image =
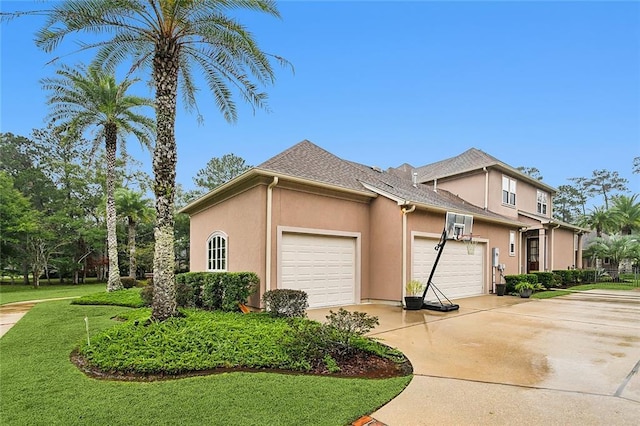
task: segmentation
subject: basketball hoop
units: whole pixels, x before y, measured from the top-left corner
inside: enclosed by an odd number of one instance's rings
[[[473,240],[472,234],[468,235],[461,235],[459,239],[463,241],[465,243],[468,255],[472,255],[475,253],[475,249],[478,242],[477,240]]]

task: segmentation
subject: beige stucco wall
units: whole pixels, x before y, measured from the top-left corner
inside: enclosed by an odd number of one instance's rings
[[[551,231],[552,239],[550,251],[553,261],[552,265],[550,265],[550,269],[555,270],[561,270],[575,267],[575,257],[574,236],[573,232],[565,229],[558,228]]]
[[[254,272],[261,278],[261,286],[264,286],[264,278],[265,266],[264,262],[266,237],[264,232],[266,219],[266,186],[260,185],[247,190],[221,203],[216,204],[197,214],[190,217],[190,271],[206,271],[206,246],[209,236],[215,231],[221,231],[227,234],[228,266],[228,271],[235,272],[245,271]],[[258,301],[257,296],[250,300],[250,305],[255,305]]]
[[[370,240],[369,223],[369,206],[368,202],[350,200],[346,197],[342,198],[328,194],[323,195],[305,191],[301,188],[289,187],[289,188],[278,185],[273,189],[272,226],[271,289],[277,288],[278,261],[277,232],[278,226],[300,228],[305,230],[336,231],[360,233],[361,253],[360,288],[361,298],[369,298],[369,266],[370,262],[369,253]]]
[[[479,207],[484,207],[485,199],[485,173],[481,171],[470,175],[459,176],[450,180],[439,180],[437,183],[437,188],[444,189],[462,198],[466,201]]]
[[[372,201],[370,208],[371,214],[370,230],[371,242],[369,249],[370,266],[369,281],[369,291],[364,299],[400,301],[402,296],[402,267],[401,263],[402,255],[402,220],[401,207],[395,202],[383,197],[379,197]]]

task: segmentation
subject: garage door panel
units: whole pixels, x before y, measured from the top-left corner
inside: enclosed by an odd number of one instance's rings
[[[484,294],[484,256],[485,244],[477,244],[473,255],[468,255],[466,246],[463,242],[453,241],[447,241],[432,281],[448,298],[457,298],[473,296]],[[415,238],[414,242],[413,265],[412,273],[414,278],[427,283],[427,281],[438,252],[434,249],[439,240],[426,238]],[[435,298],[430,290],[427,299]]]
[[[307,292],[310,307],[335,306],[355,303],[356,249],[356,240],[352,237],[341,237],[307,234],[284,233],[282,237],[281,252],[281,278],[279,288],[285,288],[301,290]]]

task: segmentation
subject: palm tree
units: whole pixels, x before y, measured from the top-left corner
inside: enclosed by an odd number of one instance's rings
[[[163,320],[176,315],[174,233],[174,201],[177,154],[175,135],[176,104],[179,84],[187,108],[196,107],[195,93],[196,89],[192,76],[192,66],[200,68],[219,108],[227,121],[236,122],[237,112],[232,97],[233,88],[255,109],[265,107],[266,94],[261,92],[251,76],[260,84],[269,84],[274,82],[274,73],[269,58],[274,58],[282,64],[287,63],[284,59],[266,54],[260,50],[252,35],[235,19],[225,16],[224,12],[228,10],[248,9],[279,17],[275,2],[270,0],[134,0],[111,1],[70,0],[54,5],[43,28],[37,34],[36,43],[46,51],[52,51],[70,33],[85,33],[101,36],[108,33],[114,34],[110,39],[82,44],[82,49],[98,48],[96,61],[111,69],[129,57],[133,59],[133,70],[145,66],[151,68],[155,91],[157,132],[153,160],[156,213],[154,268],[154,296],[152,304],[152,319]]]
[[[154,120],[133,111],[141,107],[154,105],[151,100],[137,96],[127,95],[127,91],[137,80],[125,80],[118,84],[113,76],[96,67],[79,66],[77,70],[63,65],[56,73],[58,77],[42,79],[44,90],[49,90],[48,103],[53,107],[49,117],[61,126],[69,129],[71,134],[81,134],[90,128],[98,128],[96,144],[103,138],[106,149],[106,198],[107,240],[109,264],[107,291],[122,290],[118,261],[116,226],[116,213],[114,197],[117,142],[119,134],[132,133],[143,145],[150,146],[150,136],[154,130]]]
[[[149,220],[152,216],[150,200],[143,198],[141,193],[133,191],[123,188],[119,188],[115,193],[115,198],[119,213],[127,218],[129,258],[129,277],[136,278],[136,226],[139,221]]]
[[[623,235],[630,235],[636,231],[640,230],[640,202],[637,201],[638,194],[634,194],[633,196],[620,195],[613,197],[613,205],[611,211],[614,221]]]
[[[614,274],[613,278],[617,278],[618,271],[620,263],[625,260],[635,260],[638,256],[640,242],[636,236],[614,234],[609,238],[596,238],[586,249],[592,256],[602,259],[609,258],[611,267],[610,272]]]
[[[595,207],[586,215],[581,216],[578,221],[578,225],[587,228],[591,229],[596,231],[596,235],[598,238],[602,237],[603,232],[607,232],[615,228],[615,222],[612,213],[608,210],[602,207]]]

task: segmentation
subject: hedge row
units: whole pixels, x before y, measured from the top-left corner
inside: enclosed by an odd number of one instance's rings
[[[547,289],[560,286],[570,286],[579,283],[589,283],[597,281],[597,270],[589,269],[579,270],[575,269],[573,270],[556,270],[549,272],[534,271],[529,274],[508,275],[504,277],[507,284],[506,291],[511,292],[515,291],[514,285],[520,281],[528,281],[534,283],[539,283]]]
[[[259,279],[255,273],[249,272],[189,272],[176,275],[176,299],[178,307],[196,307],[208,310],[239,311],[239,303],[246,303],[248,297],[258,289]],[[153,299],[153,286],[149,285],[142,290],[141,294],[146,304],[150,306]]]

